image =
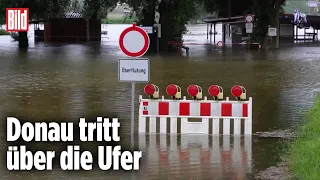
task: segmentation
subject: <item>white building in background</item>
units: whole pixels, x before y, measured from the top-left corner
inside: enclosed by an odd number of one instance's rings
[[[317,14],[319,13],[319,9],[320,1],[318,0],[307,0],[308,10],[309,8],[308,12],[309,10],[308,14]]]

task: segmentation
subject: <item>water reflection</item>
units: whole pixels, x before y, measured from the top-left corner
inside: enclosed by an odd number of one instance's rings
[[[148,176],[149,178],[156,177],[160,179],[243,179],[247,179],[247,174],[252,172],[252,140],[250,136],[215,136],[193,135],[174,136],[158,135],[139,135],[139,148],[144,151],[144,163],[148,165],[143,167],[141,171],[144,177]],[[151,166],[153,170],[149,168]]]

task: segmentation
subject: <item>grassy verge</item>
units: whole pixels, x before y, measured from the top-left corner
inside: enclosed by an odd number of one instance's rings
[[[101,23],[104,24],[131,24],[137,19],[131,18],[125,18],[127,19],[123,18],[105,18],[101,20]]]
[[[320,177],[320,95],[318,95],[315,100],[314,104],[308,113],[306,117],[306,121],[303,126],[299,128],[297,133],[298,137],[297,139],[293,141],[289,148],[289,167],[291,172],[297,179],[314,180],[318,180]]]
[[[9,35],[11,34],[3,29],[0,29],[0,35]]]

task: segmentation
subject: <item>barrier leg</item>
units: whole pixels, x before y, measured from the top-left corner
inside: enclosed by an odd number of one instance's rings
[[[248,135],[252,135],[252,97],[249,98],[248,115],[248,119],[245,119],[245,133],[243,134]]]
[[[209,134],[209,118],[202,118],[202,133],[205,134]]]
[[[223,135],[230,135],[230,119],[228,118],[224,118],[223,121]]]
[[[160,134],[166,134],[167,132],[167,118],[165,117],[161,117],[160,120]]]
[[[220,129],[220,122],[219,124],[220,119],[218,118],[213,118],[212,121],[212,133],[213,135],[217,135],[221,132],[219,131]]]
[[[240,118],[236,118],[235,120],[234,118],[234,134],[236,135],[240,135],[241,133],[241,119]]]
[[[138,126],[139,130],[139,133],[145,133],[146,131],[146,117],[141,117],[140,115],[139,120],[139,128]]]
[[[171,119],[170,117],[170,134],[177,134],[177,118],[176,117],[172,117]]]
[[[156,122],[156,117],[150,117],[149,120],[149,133],[156,133],[156,126],[157,122],[156,124],[157,120]]]

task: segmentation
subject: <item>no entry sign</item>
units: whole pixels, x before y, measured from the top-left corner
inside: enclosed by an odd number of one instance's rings
[[[247,14],[245,17],[245,21],[248,23],[250,23],[254,21],[254,18],[252,14]]]
[[[147,51],[149,47],[150,43],[149,37],[146,31],[139,27],[134,24],[130,27],[125,29],[121,34],[119,40],[119,47],[121,51],[125,54],[130,57],[140,57],[144,55]]]

